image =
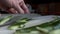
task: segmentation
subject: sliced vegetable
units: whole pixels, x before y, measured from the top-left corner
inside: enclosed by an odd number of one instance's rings
[[[13,34],[60,34],[60,28],[56,29],[55,27],[59,24],[60,24],[60,18],[57,17],[53,20],[48,22],[35,26],[30,27],[28,28],[24,28],[24,24],[30,20],[26,18],[21,19],[17,21],[15,21],[17,22],[13,24],[8,28],[13,29],[17,29],[19,30],[15,30],[17,31]],[[23,28],[22,29],[18,29],[19,28]]]
[[[14,23],[8,27],[8,29],[13,30],[15,30],[19,28],[22,28],[26,25],[23,25],[31,19],[25,18],[23,18],[17,21],[15,22],[17,23]],[[16,28],[16,26],[17,26],[17,27]]]
[[[13,34],[40,34],[40,32],[38,31],[30,31],[22,29],[23,30],[18,30]]]
[[[21,30],[20,29],[16,30],[17,31],[13,34],[31,34],[27,31],[25,30]]]
[[[56,18],[53,20],[40,25],[40,27],[45,27],[54,26],[58,24],[59,24],[60,20],[60,18]]]
[[[8,16],[4,18],[3,17],[0,21],[0,25],[3,25],[4,24],[12,18],[14,16],[9,15],[11,16]]]
[[[12,26],[8,27],[9,30],[16,30],[20,27],[17,25],[13,25],[15,26],[10,27]]]
[[[30,34],[40,34],[40,32],[38,31],[31,31]]]
[[[49,34],[60,34],[60,29],[56,29],[58,30],[51,31]]]
[[[38,30],[44,33],[48,33],[50,31],[48,30],[43,28],[37,27],[36,27]]]

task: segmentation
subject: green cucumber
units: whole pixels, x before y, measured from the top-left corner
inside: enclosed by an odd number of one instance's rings
[[[3,17],[0,21],[0,25],[3,25],[4,24],[12,18],[11,14],[10,16],[8,16],[4,18]]]
[[[50,31],[44,28],[38,27],[36,27],[37,29],[38,30],[42,32],[47,33]]]
[[[16,30],[20,27],[17,25],[12,26],[8,27],[9,30]]]
[[[50,34],[60,34],[60,29],[55,30],[48,33]]]
[[[27,18],[23,18],[19,20],[14,23],[8,27],[8,29],[13,30],[20,29],[18,28],[22,28],[26,25],[23,25],[30,20]]]

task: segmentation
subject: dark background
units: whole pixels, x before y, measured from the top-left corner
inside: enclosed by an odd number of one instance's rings
[[[35,9],[34,13],[40,14],[43,15],[60,15],[60,1],[58,0],[24,0],[26,4],[30,4],[31,5],[33,9]],[[8,12],[2,11],[0,11],[0,13],[4,14],[8,14]]]
[[[58,0],[25,0],[25,3],[27,3],[31,5],[33,9],[37,10],[34,12],[40,14],[45,15],[60,15],[60,1]]]

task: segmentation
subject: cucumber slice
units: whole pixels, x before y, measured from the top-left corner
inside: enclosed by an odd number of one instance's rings
[[[35,27],[40,31],[41,31],[45,33],[48,33],[49,31],[50,30],[43,28],[39,27]]]
[[[4,24],[12,18],[11,14],[10,16],[8,16],[4,18],[3,17],[0,21],[0,25],[3,25]]]
[[[31,31],[30,34],[40,34],[40,32],[38,31]]]
[[[20,27],[17,25],[12,26],[8,27],[9,30],[16,30]]]
[[[60,29],[56,29],[58,30],[51,31],[49,34],[60,34]]]
[[[18,28],[22,28],[26,25],[23,25],[30,20],[27,18],[23,18],[19,20],[14,23],[8,27],[8,29],[13,30],[20,29]]]

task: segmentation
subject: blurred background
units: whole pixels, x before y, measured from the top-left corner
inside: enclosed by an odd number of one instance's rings
[[[60,15],[60,2],[58,2],[54,0],[24,0],[29,9],[31,13],[41,14],[42,15]],[[2,10],[1,9],[1,13],[4,14],[8,14],[8,13]]]

